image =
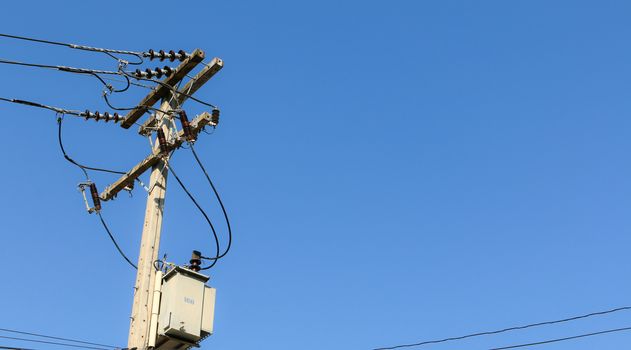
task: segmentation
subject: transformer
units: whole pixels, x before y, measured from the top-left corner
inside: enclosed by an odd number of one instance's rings
[[[188,269],[177,266],[166,273],[162,279],[160,303],[158,316],[156,349],[163,350],[183,350],[198,346],[199,342],[212,334],[213,330],[216,290],[205,285],[209,277]]]

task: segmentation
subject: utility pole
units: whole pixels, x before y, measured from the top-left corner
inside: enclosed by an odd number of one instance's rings
[[[168,169],[167,165],[169,154],[180,146],[186,139],[183,130],[175,132],[170,114],[181,106],[185,100],[202,86],[224,66],[221,59],[215,58],[176,93],[172,89],[196,66],[204,59],[204,51],[195,50],[166,78],[140,102],[138,106],[127,114],[120,125],[125,128],[129,128],[151,107],[161,100],[159,111],[144,122],[139,131],[141,135],[152,137],[152,132],[161,129],[166,139],[166,149],[162,149],[158,137],[156,137],[152,153],[101,193],[100,198],[105,201],[114,198],[121,190],[132,186],[138,177],[151,168],[150,180],[138,262],[128,342],[128,348],[146,349],[151,344],[155,344],[155,339],[149,339],[151,334],[155,338],[155,330],[151,332],[152,324],[151,320],[152,314],[157,314],[158,310],[152,310],[154,306],[154,288],[156,281],[156,270],[153,264],[158,258],[166,192]],[[206,125],[214,125],[215,122],[210,114],[205,112],[190,122],[190,129],[195,138]]]

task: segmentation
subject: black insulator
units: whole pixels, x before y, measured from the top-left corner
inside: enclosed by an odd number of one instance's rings
[[[156,55],[155,56],[155,51],[152,49],[151,49],[148,51],[150,60],[151,60],[155,59]]]
[[[164,66],[163,68],[165,72],[165,76],[169,77],[173,72],[173,69],[172,68],[168,66]]]
[[[197,272],[199,272],[201,268],[201,252],[193,250],[191,258],[189,261],[190,263],[190,270]]]
[[[215,126],[218,125],[219,121],[220,112],[219,109],[213,109],[211,115],[211,121]]]
[[[147,78],[152,78],[153,74],[153,71],[150,69],[148,68],[145,70]]]
[[[155,74],[158,79],[162,77],[163,75],[163,70],[161,68],[157,67],[155,69]]]
[[[135,72],[136,77],[142,77],[142,71],[140,69],[136,69]]]
[[[91,112],[88,110],[87,109],[84,113],[84,116],[87,121],[91,116]]]
[[[188,120],[186,112],[182,109],[179,113],[181,123],[183,132],[185,137],[188,141],[192,141],[194,140],[194,136],[191,131],[189,120]]]
[[[95,121],[99,121],[101,116],[99,112],[97,110],[94,114]]]
[[[97,210],[97,212],[101,210],[101,207],[99,195],[95,184],[94,183],[90,183],[90,191],[93,203],[93,207],[96,212]]]
[[[168,148],[165,135],[162,129],[158,129],[157,131],[157,135],[159,143],[161,153],[165,154],[168,153]]]
[[[110,116],[109,112],[104,112],[103,116],[106,123],[107,122],[110,120]]]
[[[169,55],[169,59],[172,63],[176,58],[176,53],[172,50],[170,50],[168,54]]]
[[[182,61],[187,58],[187,53],[183,50],[179,50],[178,52],[179,56],[179,60]]]
[[[164,50],[160,50],[159,53],[160,62],[161,61],[163,61],[166,57],[166,52],[165,54]]]
[[[114,122],[117,123],[120,119],[120,117],[118,113],[114,112],[113,117]]]

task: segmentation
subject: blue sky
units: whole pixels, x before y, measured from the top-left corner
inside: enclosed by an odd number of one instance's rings
[[[197,146],[230,211],[235,234],[233,250],[211,273],[211,284],[219,290],[214,335],[203,343],[204,349],[367,349],[553,319],[629,304],[631,227],[630,102],[629,2],[622,1],[335,1],[301,2],[296,1],[165,2],[142,3],[71,1],[62,3],[23,1],[3,4],[1,32],[103,47],[135,50],[200,48],[225,61],[225,68],[196,95],[221,107],[223,119],[215,134],[201,136]],[[5,267],[0,292],[0,327],[126,345],[135,272],[119,257],[94,215],[88,215],[76,186],[82,179],[81,171],[64,161],[57,146],[55,113],[3,103],[3,170],[0,174],[1,261]],[[98,82],[88,77],[3,65],[0,96],[28,99],[73,109],[106,110]],[[81,163],[126,170],[148,154],[149,144],[132,129],[67,118],[64,124],[66,150]],[[193,248],[212,254],[211,239],[204,221],[172,178],[167,196],[162,249],[175,262],[184,263]],[[430,349],[482,349],[631,325],[629,312],[562,325],[426,348]],[[115,70],[115,62],[105,56],[63,48],[1,39],[2,58],[44,63]],[[104,205],[103,213],[125,251],[136,260],[145,204],[143,192],[138,189]],[[176,170],[219,224],[222,216],[188,150],[179,150],[173,160]],[[540,347],[552,349],[617,349],[631,340],[629,332]],[[136,104],[147,91],[136,89],[112,101],[121,106]],[[208,109],[189,100],[187,114],[198,114]],[[3,340],[0,344],[49,349],[57,348]],[[101,189],[116,178],[92,174]]]

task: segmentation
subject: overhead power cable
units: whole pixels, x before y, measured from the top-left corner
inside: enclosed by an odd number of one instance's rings
[[[212,258],[213,262],[208,266],[202,269],[205,270],[211,268],[215,265],[220,257],[220,245],[218,236],[213,224],[208,216],[204,210],[183,183],[175,171],[170,163],[166,162],[166,166],[171,172],[180,186],[191,200],[203,216],[207,222],[210,227],[213,234],[214,239],[216,248],[216,254],[215,258]]]
[[[119,253],[127,262],[130,265],[135,269],[137,270],[137,266],[127,257],[118,244],[116,240],[112,234],[110,230],[102,216],[101,212],[97,210],[97,213],[102,224],[112,242],[115,246]]]
[[[537,342],[514,345],[495,348],[489,350],[503,350],[534,346],[547,344],[565,341],[582,338],[605,334],[618,332],[627,331],[631,330],[631,327],[626,327],[624,328],[613,329],[602,331],[596,332],[577,335],[563,338],[559,338],[542,341]]]
[[[90,180],[86,170],[90,170],[109,173],[116,174],[124,175],[125,172],[101,168],[92,167],[83,165],[77,162],[68,155],[65,150],[62,139],[62,128],[63,118],[59,116],[57,120],[58,124],[58,143],[64,157],[67,161],[75,165],[81,169],[88,180]]]
[[[78,116],[83,116],[83,112],[78,111],[74,110],[69,110],[57,107],[51,106],[46,105],[35,102],[25,100],[15,99],[0,97],[0,100],[12,103],[20,104],[25,105],[41,108],[51,110],[61,114],[64,114]]]
[[[217,190],[204,166],[197,154],[194,148],[193,143],[189,143],[190,148],[193,154],[196,161],[203,172],[219,203],[227,226],[228,234],[228,243],[225,251],[214,259],[219,259],[225,256],[229,251],[231,247],[232,243],[232,231],[228,214],[226,209]],[[208,260],[213,260],[213,258],[203,257]]]
[[[99,171],[117,174],[125,174],[125,172],[122,172],[99,168],[89,167],[81,164],[77,162],[73,159],[67,154],[63,145],[62,136],[62,124],[63,118],[59,117],[58,120],[58,140],[61,152],[66,160],[72,164],[80,168],[84,174],[87,181],[90,181],[89,175],[87,170]],[[102,216],[100,210],[95,211],[98,215],[101,223],[103,227],[107,233],[110,239],[121,256],[135,269],[137,269],[137,266],[131,262],[131,261],[121,249]]]
[[[439,343],[441,343],[488,335],[492,335],[507,332],[542,326],[575,321],[581,319],[597,316],[623,311],[630,310],[631,306],[624,306],[608,310],[595,312],[590,313],[557,320],[547,321],[512,327],[491,331],[475,333],[459,336],[433,340],[424,341],[415,343],[376,348],[373,350],[389,350],[408,347],[413,347]]]
[[[110,350],[113,348],[107,347],[97,347],[84,345],[80,345],[64,343],[48,341],[31,339],[15,337],[1,336],[0,337],[0,338],[14,340],[22,341],[39,343],[70,347],[86,349],[101,350]],[[120,348],[116,348],[114,349],[118,349]]]
[[[111,348],[115,348],[113,349],[120,348],[115,346],[109,345],[90,342],[85,341],[59,337],[29,332],[20,331],[11,329],[1,328],[0,327],[0,331],[20,334],[33,336],[51,339],[77,343],[97,346]]]
[[[7,350],[37,350],[39,349],[28,348],[18,347],[14,347],[4,346],[0,345],[0,349]]]
[[[93,47],[68,43],[53,41],[13,35],[8,34],[0,33],[0,37],[4,37],[9,38],[27,41],[36,42],[52,45],[62,46],[74,49],[110,54],[114,53],[117,54],[132,55],[137,57],[142,61],[139,63],[142,63],[143,52],[102,48]],[[110,55],[116,59],[119,59],[114,56]]]
[[[125,89],[114,91],[110,84],[105,83],[101,77],[97,74],[110,75],[121,75],[127,78],[152,82],[164,86],[174,93],[185,97],[206,106],[217,109],[217,106],[199,99],[198,99],[191,95],[180,91],[169,85],[159,80],[146,78],[138,77],[123,70],[115,71],[100,70],[53,65],[38,64],[0,59],[0,64],[8,64],[39,68],[52,69],[71,73],[82,74],[86,74],[94,76],[102,82],[106,87],[114,92],[121,92],[127,90]]]
[[[89,74],[94,73],[98,74],[115,75],[119,75],[118,71],[99,70],[83,68],[70,67],[66,66],[29,63],[25,62],[0,59],[0,63],[3,64],[17,65],[30,67],[51,69],[63,71],[72,73]]]

